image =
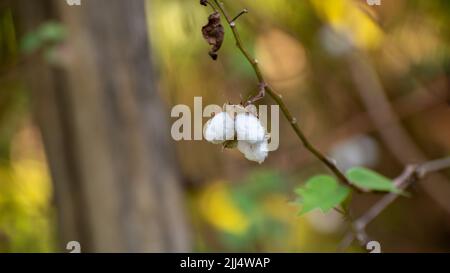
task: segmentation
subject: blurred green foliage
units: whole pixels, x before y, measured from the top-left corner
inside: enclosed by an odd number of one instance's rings
[[[46,22],[40,26],[35,30],[28,33],[22,38],[21,43],[21,49],[24,54],[30,54],[34,52],[48,44],[55,44],[63,41],[66,36],[66,31],[64,27],[61,23],[57,22]]]
[[[1,11],[0,16],[0,63],[3,65],[9,62],[17,56],[17,44],[14,26],[11,9],[6,9]]]
[[[51,201],[51,188],[50,179],[42,149],[39,143],[39,138],[34,126],[30,121],[31,106],[29,102],[30,94],[23,84],[20,76],[23,54],[28,53],[40,46],[31,36],[39,36],[38,41],[57,41],[61,33],[56,24],[50,23],[39,28],[35,34],[30,34],[25,40],[26,50],[21,52],[16,32],[14,20],[11,9],[0,10],[0,252],[51,252],[55,250],[56,228],[54,218],[54,211]]]
[[[28,160],[22,160],[19,162],[15,162],[13,166],[1,164],[0,167],[0,252],[50,252],[54,251],[56,229],[54,219],[54,211],[50,204],[51,194],[49,177],[44,166],[39,162]]]

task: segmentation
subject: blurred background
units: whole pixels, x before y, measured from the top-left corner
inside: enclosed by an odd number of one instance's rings
[[[230,102],[236,104],[256,90],[256,78],[250,66],[236,48],[230,30],[225,25],[225,40],[216,62],[208,56],[209,48],[200,31],[212,9],[199,5],[199,0],[81,0],[81,6],[69,6],[64,0],[0,0],[0,252],[66,252],[67,241],[80,241],[82,251],[188,251],[211,252],[241,251],[246,252],[335,252],[349,224],[335,211],[325,214],[317,210],[299,217],[293,191],[312,175],[328,171],[304,149],[286,121],[280,116],[280,147],[261,165],[246,160],[238,151],[222,149],[205,141],[174,141],[170,134],[170,126],[177,118],[170,118],[170,109],[177,104],[194,105],[194,96],[202,96],[204,105]],[[233,15],[246,8],[250,11],[236,21],[245,45],[258,60],[269,83],[281,94],[307,136],[343,170],[356,166],[370,167],[390,178],[398,176],[407,164],[450,156],[450,1],[382,0],[380,6],[370,6],[363,0],[238,0],[224,0],[227,9]],[[384,252],[450,252],[450,172],[446,171],[429,177],[409,189],[411,196],[400,198],[368,226],[368,235],[380,242]],[[380,195],[354,195],[351,207],[359,216],[379,199]],[[356,244],[344,251],[365,251]],[[260,104],[274,104],[269,97]]]

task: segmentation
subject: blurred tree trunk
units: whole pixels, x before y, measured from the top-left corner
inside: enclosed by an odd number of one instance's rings
[[[51,66],[40,57],[26,67],[37,120],[41,128],[53,179],[58,210],[61,245],[73,240],[80,241],[82,251],[102,252],[117,251],[133,252],[160,251],[189,251],[189,242],[183,201],[168,123],[169,112],[165,108],[156,88],[150,59],[144,0],[107,0],[81,1],[82,6],[68,6],[64,0],[49,1],[14,0],[20,32],[25,33],[47,18],[59,18],[67,28],[68,35],[60,53],[60,66]]]

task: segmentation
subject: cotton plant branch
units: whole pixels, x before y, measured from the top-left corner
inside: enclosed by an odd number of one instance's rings
[[[351,228],[342,241],[339,248],[342,250],[345,249],[356,239],[361,246],[365,246],[369,240],[366,230],[366,227],[377,217],[391,204],[400,196],[395,193],[389,193],[383,197],[371,207],[362,215],[353,221]],[[439,159],[416,165],[410,165],[406,166],[402,174],[393,180],[394,185],[399,189],[404,190],[415,183],[425,178],[428,174],[444,170],[450,168],[450,157]]]
[[[354,84],[363,104],[365,105],[368,114],[383,141],[394,156],[402,165],[409,165],[410,161],[417,162],[427,162],[428,160],[424,154],[416,144],[402,125],[388,98],[381,82],[375,70],[371,64],[367,56],[361,52],[356,52],[353,54],[348,55],[348,61],[351,74]],[[439,174],[435,174],[433,178],[433,184],[429,183],[420,184],[427,194],[448,213],[450,213],[450,204],[447,199],[450,193],[450,187],[447,178]]]
[[[246,105],[255,103],[257,101],[265,97],[266,93],[273,99],[280,108],[284,116],[288,121],[305,148],[315,156],[319,160],[338,178],[340,182],[355,190],[356,191],[361,192],[362,190],[351,183],[343,173],[338,169],[336,165],[316,148],[308,139],[298,125],[297,120],[292,114],[284,102],[281,95],[275,92],[270,85],[268,85],[259,67],[257,59],[253,58],[244,46],[236,26],[236,20],[242,15],[249,12],[245,9],[236,16],[233,19],[226,10],[222,2],[218,0],[213,0],[218,9],[225,19],[229,26],[233,34],[236,44],[236,45],[245,58],[251,65],[255,73],[258,80],[258,93],[244,103]]]
[[[436,107],[446,106],[445,95],[446,90],[437,90],[432,94],[429,92],[424,92],[423,87],[419,87],[412,92],[412,93],[400,98],[395,99],[392,103],[393,108],[397,111],[398,121],[402,121],[410,117],[424,112]],[[367,112],[363,111],[356,114],[342,125],[334,129],[329,133],[315,140],[316,146],[320,149],[327,149],[338,139],[342,139],[350,135],[355,135],[366,134],[374,132],[377,130]],[[291,163],[294,165],[305,165],[310,163],[311,159],[306,154],[301,154],[292,159]],[[284,157],[289,155],[279,155]],[[294,154],[294,151],[289,152]]]
[[[284,116],[288,121],[305,148],[324,164],[328,167],[331,172],[338,178],[340,182],[359,192],[363,192],[360,188],[352,184],[342,172],[337,168],[335,164],[318,150],[308,139],[298,125],[296,120],[287,107],[282,98],[266,81],[259,67],[257,59],[253,58],[244,46],[236,26],[236,20],[244,14],[249,12],[245,9],[236,16],[232,18],[228,13],[220,0],[203,0],[200,2],[212,6],[215,12],[219,12],[224,17],[232,32],[237,46],[240,51],[252,67],[258,80],[258,93],[244,102],[244,106],[254,103],[264,98],[267,93],[277,104],[281,109]],[[359,218],[353,220],[350,213],[338,211],[344,213],[351,223],[351,230],[345,237],[341,244],[341,248],[347,248],[356,238],[364,247],[368,241],[368,237],[365,228],[392,203],[396,200],[399,195],[398,193],[390,193],[385,195]],[[400,176],[393,180],[393,184],[400,190],[404,190],[430,173],[439,171],[450,167],[450,157],[416,165],[408,165]],[[359,80],[355,80],[359,88],[364,86]],[[381,123],[376,123],[377,128],[381,126]],[[386,111],[389,115],[392,111]],[[371,85],[377,87],[377,84]],[[396,119],[394,117],[391,121]]]

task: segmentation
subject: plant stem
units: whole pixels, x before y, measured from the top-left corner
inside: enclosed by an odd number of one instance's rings
[[[384,196],[371,207],[362,215],[353,221],[351,229],[340,244],[340,249],[344,251],[356,238],[362,247],[369,241],[366,231],[366,227],[388,207],[392,203],[400,196],[396,193],[390,193]],[[444,170],[450,168],[450,157],[447,157],[423,163],[419,165],[410,165],[406,166],[402,174],[395,178],[393,182],[396,187],[402,190],[404,190],[413,184],[426,177],[427,174]]]
[[[361,193],[361,189],[352,184],[336,166],[336,165],[325,156],[316,148],[311,143],[299,127],[296,118],[294,118],[282,99],[281,95],[277,94],[266,82],[256,59],[252,57],[244,47],[235,23],[228,14],[224,7],[222,1],[214,0],[215,3],[227,22],[231,29],[236,42],[236,45],[251,65],[261,86],[263,86],[265,90],[279,106],[281,109],[283,114],[288,121],[305,148],[315,156],[319,160],[328,167],[341,182],[346,185]]]

